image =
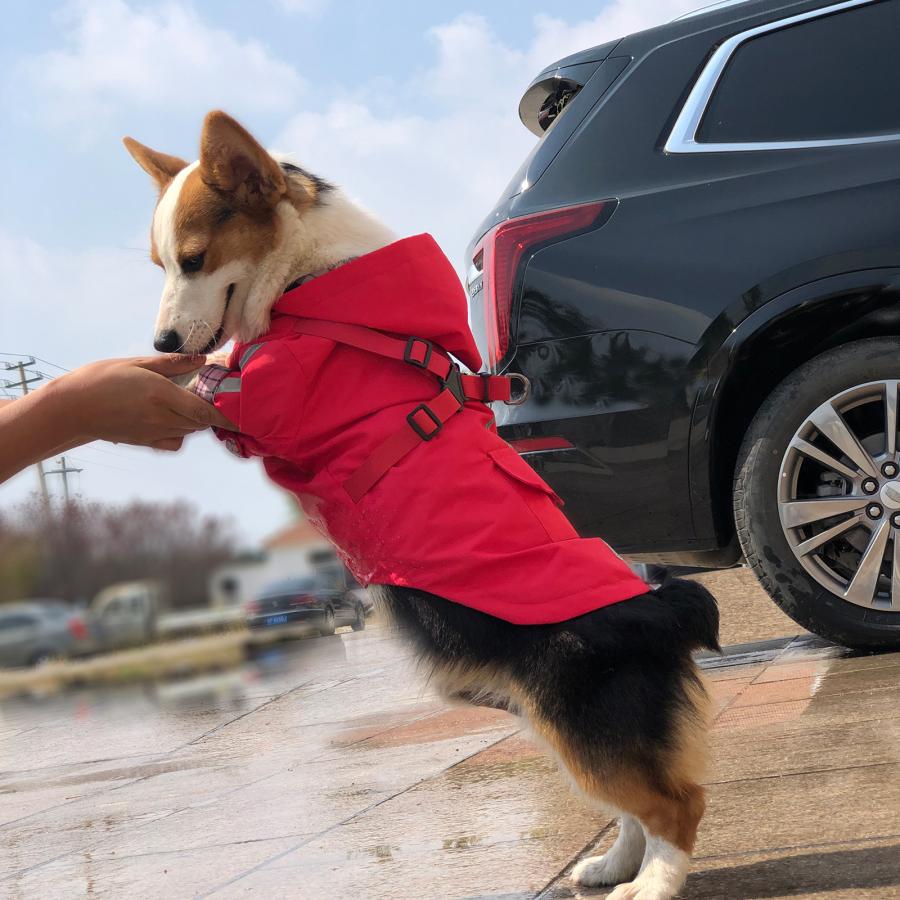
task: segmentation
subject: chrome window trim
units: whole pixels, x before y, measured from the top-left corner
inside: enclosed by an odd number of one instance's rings
[[[715,2],[703,6],[683,14],[672,20],[674,22],[681,21],[709,13],[715,12],[742,3],[749,2],[749,0],[719,0],[719,2]]]
[[[665,152],[670,154],[732,152],[818,148],[863,144],[900,140],[900,132],[859,137],[789,141],[705,143],[696,140],[697,133],[715,90],[730,60],[741,45],[758,36],[810,20],[871,3],[876,0],[843,0],[845,1],[775,21],[741,32],[724,41],[714,53],[696,81],[687,98],[664,146]]]

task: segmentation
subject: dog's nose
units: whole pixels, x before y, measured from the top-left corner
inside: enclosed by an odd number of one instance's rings
[[[157,351],[162,352],[170,353],[178,351],[182,346],[182,342],[178,333],[174,330],[166,330],[157,334],[154,341],[154,347]]]

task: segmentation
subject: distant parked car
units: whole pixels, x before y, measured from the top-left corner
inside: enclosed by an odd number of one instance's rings
[[[84,618],[61,601],[26,601],[0,606],[0,667],[35,666],[53,659],[82,655],[92,649],[93,642]]]
[[[322,573],[315,575],[287,580],[271,585],[261,593],[259,598],[247,604],[247,622],[250,628],[266,628],[303,625],[309,625],[323,635],[333,634],[337,626],[350,625],[356,632],[365,629],[366,607],[356,588],[344,586]]]
[[[374,602],[368,590],[360,585],[351,572],[336,557],[332,551],[319,555],[314,554],[310,557],[315,575],[323,579],[335,589],[349,592],[362,605],[367,617],[374,613]]]
[[[99,646],[105,651],[139,645],[152,640],[156,634],[158,614],[161,603],[162,589],[158,582],[149,580],[113,584],[98,593],[90,605],[90,614],[96,624]]]

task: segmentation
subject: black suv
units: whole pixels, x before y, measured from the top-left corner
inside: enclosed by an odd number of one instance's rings
[[[725,566],[745,557],[776,602],[801,625],[851,646],[872,647],[900,643],[900,448],[898,444],[898,386],[900,382],[900,72],[896,55],[900,0],[849,0],[837,3],[746,0],[719,4],[663,26],[567,57],[540,74],[520,101],[520,117],[540,139],[476,235],[467,278],[472,325],[490,369],[527,375],[533,390],[527,403],[497,410],[501,431],[566,501],[568,514],[583,534],[604,536],[618,551],[639,561],[691,566]]]

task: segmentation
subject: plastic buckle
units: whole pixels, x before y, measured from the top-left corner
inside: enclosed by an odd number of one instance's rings
[[[424,403],[417,406],[407,417],[408,423],[414,432],[424,441],[430,441],[442,430],[443,424],[439,417]],[[420,411],[424,412],[431,420],[436,427],[431,431],[427,433],[414,418]]]
[[[456,364],[451,362],[450,368],[446,377],[440,381],[442,388],[449,390],[460,405],[464,407],[466,400],[465,391],[462,380],[462,374],[459,368]]]
[[[407,342],[403,357],[404,361],[415,366],[423,369],[427,368],[432,356],[433,348],[431,341],[414,337],[410,337]],[[421,361],[413,355],[415,348],[417,344],[422,344],[425,348],[424,357]]]

